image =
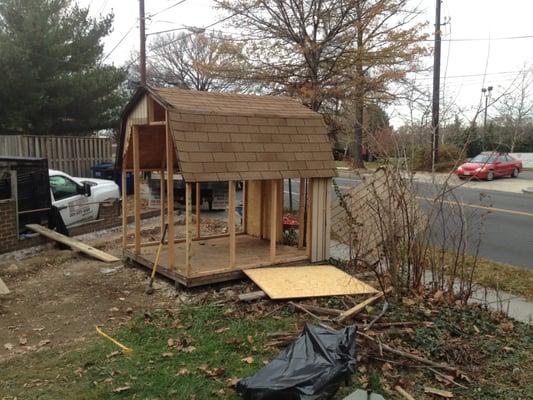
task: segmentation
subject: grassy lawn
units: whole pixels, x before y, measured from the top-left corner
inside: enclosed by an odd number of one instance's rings
[[[473,278],[474,282],[482,286],[504,292],[523,297],[528,300],[533,300],[533,270],[501,263],[482,258],[478,258],[476,267]],[[470,270],[471,266],[474,261],[474,257],[470,256],[466,256],[466,263],[467,270]],[[450,253],[446,253],[446,258],[451,265],[454,256]]]
[[[485,259],[481,259],[474,276],[476,282],[483,286],[493,288],[526,298],[533,301],[533,270],[499,263]]]
[[[0,392],[4,399],[131,399],[184,399],[239,398],[230,387],[236,379],[248,376],[268,362],[280,350],[266,346],[272,332],[297,332],[301,329],[304,317],[287,306],[270,315],[262,316],[277,306],[269,301],[263,309],[254,305],[206,304],[188,305],[175,312],[159,311],[137,316],[126,326],[119,329],[112,335],[135,351],[129,355],[118,353],[116,347],[99,336],[84,344],[67,347],[61,352],[49,350],[32,354],[0,364]],[[436,380],[433,372],[387,354],[379,356],[379,351],[363,343],[359,347],[359,364],[351,386],[342,388],[336,400],[358,387],[367,387],[393,399],[398,397],[393,390],[394,385],[399,383],[418,399],[423,399],[423,385],[444,388],[454,393],[456,398],[471,399],[527,399],[533,395],[531,367],[533,338],[530,329],[522,324],[512,323],[476,308],[461,309],[445,306],[435,307],[430,300],[406,304],[395,304],[387,314],[391,320],[432,322],[433,326],[422,326],[407,330],[391,330],[369,333],[396,347],[460,367],[469,375],[471,382],[460,380],[468,389],[446,385]],[[373,312],[380,312],[377,305]]]

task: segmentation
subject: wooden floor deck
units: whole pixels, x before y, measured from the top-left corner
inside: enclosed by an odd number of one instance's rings
[[[307,251],[299,248],[277,244],[276,259],[274,263],[270,261],[270,242],[243,234],[236,236],[236,267],[229,269],[229,237],[206,239],[192,242],[191,276],[187,276],[185,269],[185,243],[175,244],[175,261],[173,270],[168,269],[168,259],[166,245],[162,250],[157,272],[187,287],[192,287],[241,278],[245,276],[241,271],[246,269],[294,263],[308,260]],[[124,256],[127,262],[135,263],[152,270],[158,246],[142,247],[140,255],[135,255],[132,249],[124,250]]]

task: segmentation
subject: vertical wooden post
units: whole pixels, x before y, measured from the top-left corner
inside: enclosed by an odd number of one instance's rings
[[[139,130],[138,126],[133,126],[133,153],[134,175],[134,211],[135,233],[134,243],[135,245],[134,250],[136,255],[139,255],[141,253],[141,249],[140,242],[141,244],[140,227],[141,203],[140,190],[140,179],[141,179],[139,150]]]
[[[174,156],[174,149],[173,136],[170,130],[169,123],[168,110],[166,113],[166,125],[165,123],[166,131],[166,169],[167,191],[167,212],[168,234],[168,244],[167,248],[168,264],[168,268],[172,271],[174,267],[174,225],[174,183],[173,178]]]
[[[122,217],[122,235],[123,233],[122,243],[123,249],[126,249],[127,243],[127,224],[128,219],[127,198],[127,172],[125,168],[125,162],[123,162],[122,169],[121,183]]]
[[[228,221],[229,243],[229,268],[235,268],[236,250],[236,246],[235,223],[235,214],[236,192],[235,193],[236,186],[235,181],[229,181],[228,184],[229,199],[228,212]]]
[[[191,199],[192,195],[192,185],[190,182],[186,182],[186,192],[185,197],[186,208],[185,213],[186,235],[186,242],[185,244],[186,248],[185,255],[186,275],[188,278],[191,274],[191,247],[192,241],[191,222],[191,215],[192,203]]]
[[[270,181],[271,191],[271,199],[270,220],[270,260],[273,264],[276,259],[276,251],[277,229],[277,188],[278,186],[276,181]]]
[[[299,206],[298,217],[299,226],[298,229],[298,248],[303,250],[305,241],[305,183],[305,179],[300,177],[299,188],[299,201],[298,208]]]
[[[307,218],[306,223],[306,231],[305,235],[306,239],[306,247],[307,253],[309,258],[311,258],[312,252],[312,211],[312,194],[313,182],[311,178],[307,178],[307,199],[306,214]]]
[[[247,203],[247,181],[242,181],[242,221],[241,228],[242,232],[246,233],[247,232],[246,225]]]
[[[201,186],[200,182],[196,182],[195,186],[196,208],[196,239],[200,239],[201,235],[200,228],[200,219],[201,199]]]
[[[324,259],[327,260],[330,258],[330,249],[331,227],[331,198],[332,180],[333,179],[329,178],[325,180],[326,191],[325,196],[326,196],[325,203],[325,222],[324,243]]]
[[[162,168],[160,171],[160,218],[161,234],[163,234],[163,230],[165,225],[165,186],[164,171]]]

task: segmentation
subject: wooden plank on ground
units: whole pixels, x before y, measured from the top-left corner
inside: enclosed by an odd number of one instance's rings
[[[362,302],[340,314],[337,320],[340,322],[346,321],[345,320],[353,317],[364,310],[367,306],[372,304],[381,298],[385,294],[382,292],[378,292],[378,293]],[[384,292],[386,293],[388,293],[393,289],[389,289]]]
[[[265,293],[266,292],[260,291],[254,291],[256,292],[244,293],[238,295],[238,299],[241,301],[251,301],[263,299],[267,297]]]
[[[51,230],[43,226],[35,224],[29,224],[25,226],[31,230],[51,239],[71,247],[73,250],[77,250],[102,261],[109,263],[119,261],[118,258],[102,251],[77,240],[63,235],[57,232]]]
[[[10,291],[7,286],[0,277],[0,295],[6,295],[10,293]]]
[[[283,267],[248,269],[243,272],[272,299],[283,299],[327,296],[344,295],[367,294],[373,294],[378,291],[374,288],[333,266],[329,265],[322,265],[318,266]]]

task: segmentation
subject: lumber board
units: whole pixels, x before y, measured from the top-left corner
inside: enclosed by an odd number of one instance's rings
[[[77,240],[63,235],[40,225],[34,224],[29,224],[25,226],[31,230],[41,235],[49,238],[58,242],[66,245],[70,247],[74,250],[79,251],[83,253],[105,262],[109,263],[119,261],[118,258],[102,251]]]
[[[122,245],[125,249],[127,245],[127,235],[128,215],[127,192],[127,173],[122,169],[121,178],[121,199],[122,205],[121,203],[122,213]]]
[[[189,181],[186,184],[186,203],[185,218],[186,232],[185,261],[186,275],[189,276],[191,275],[192,242],[191,221],[191,210],[192,206],[191,202],[192,190],[192,185]]]
[[[236,243],[235,232],[236,234],[235,225],[235,217],[236,195],[236,186],[235,181],[229,181],[228,184],[229,199],[228,210],[228,221],[229,243],[229,267],[234,269],[236,260]]]
[[[267,297],[267,296],[264,291],[255,291],[253,292],[247,293],[243,293],[238,295],[238,299],[241,301],[253,301],[263,299]]]
[[[6,295],[10,293],[10,291],[6,284],[5,284],[1,278],[0,279],[0,295]]]
[[[339,269],[331,265],[320,265],[318,266],[312,266],[269,268],[247,269],[244,271],[247,276],[272,299],[281,299],[315,297],[343,295],[368,294],[375,294],[377,290]]]
[[[196,182],[195,185],[195,190],[196,206],[195,204],[196,212],[196,238],[200,240],[201,234],[201,203],[202,205],[201,196],[201,189],[200,182]]]
[[[168,111],[166,111],[165,116],[167,122],[165,126],[165,150],[166,164],[167,202],[167,212],[168,234],[170,245],[168,245],[168,267],[171,272],[174,267],[174,247],[172,244],[175,235],[174,220],[174,139],[170,129]]]
[[[298,226],[298,248],[303,249],[305,241],[305,179],[300,177],[299,186],[299,200],[298,221],[299,225]]]
[[[141,211],[141,206],[140,183],[141,178],[140,173],[140,161],[139,134],[139,130],[138,126],[133,126],[133,143],[134,177],[134,226],[135,232],[134,236],[135,250],[136,255],[141,253],[141,246],[140,248],[141,238],[140,227],[141,221],[140,217]]]
[[[271,187],[270,220],[270,261],[275,263],[276,255],[276,244],[277,236],[276,238],[277,230],[276,222],[277,212],[277,186],[275,180],[270,182]]]
[[[351,308],[343,312],[337,319],[338,322],[342,322],[348,319],[353,317],[365,309],[367,306],[372,304],[384,296],[384,292],[378,292],[378,293],[362,302]],[[391,289],[384,291],[388,293]]]

